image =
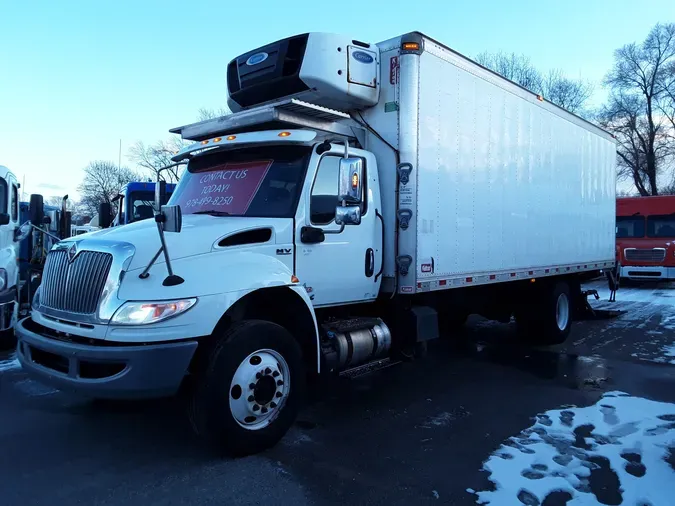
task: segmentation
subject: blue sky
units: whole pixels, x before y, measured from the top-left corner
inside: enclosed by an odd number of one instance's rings
[[[137,140],[152,142],[169,136],[167,129],[194,121],[199,107],[224,107],[226,96],[225,73],[227,63],[234,57],[253,48],[290,35],[311,31],[343,33],[373,43],[410,31],[419,30],[471,57],[484,50],[524,53],[541,69],[561,68],[569,75],[595,81],[598,101],[603,95],[599,83],[611,64],[613,50],[625,43],[642,40],[657,21],[675,21],[674,0],[584,0],[569,0],[565,2],[420,0],[414,1],[350,0],[328,3],[300,0],[222,1],[202,0],[198,3],[148,0],[84,1],[59,0],[24,2],[0,0],[0,164],[8,166],[26,182],[24,190],[48,195],[74,194],[82,176],[82,168],[92,159],[117,161],[120,138],[124,165],[128,147]]]

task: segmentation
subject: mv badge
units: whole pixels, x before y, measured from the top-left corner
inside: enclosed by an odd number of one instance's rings
[[[78,252],[77,249],[77,245],[73,244],[68,250],[67,254],[68,262],[71,263],[73,262]]]

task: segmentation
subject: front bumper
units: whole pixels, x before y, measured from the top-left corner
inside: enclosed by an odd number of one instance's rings
[[[188,371],[188,367],[198,345],[196,340],[146,345],[120,346],[104,341],[96,345],[60,340],[50,336],[47,329],[38,325],[28,317],[18,322],[15,329],[18,340],[17,355],[23,369],[31,376],[40,381],[56,388],[96,398],[129,399],[161,397],[175,394]]]
[[[640,280],[675,280],[675,267],[653,266],[621,266],[621,277],[629,279]]]

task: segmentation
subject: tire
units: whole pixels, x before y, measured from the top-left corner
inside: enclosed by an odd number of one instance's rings
[[[542,345],[552,345],[564,343],[571,331],[573,306],[570,287],[568,283],[561,281],[551,285],[543,292],[538,292],[528,301],[527,306],[519,311],[516,315],[516,321],[520,337],[529,344]]]
[[[217,342],[209,354],[206,369],[198,375],[190,399],[189,414],[193,429],[211,445],[230,456],[244,456],[260,452],[275,445],[285,434],[294,422],[305,394],[305,376],[301,349],[292,335],[280,325],[264,321],[250,320],[234,323]]]

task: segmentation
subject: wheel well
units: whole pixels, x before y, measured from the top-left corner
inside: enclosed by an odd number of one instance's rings
[[[241,298],[222,316],[213,333],[214,337],[220,335],[228,326],[237,321],[254,319],[263,320],[275,323],[283,327],[291,333],[301,346],[306,368],[309,373],[318,373],[318,355],[316,333],[313,317],[306,304],[300,296],[288,287],[274,287],[254,291]]]

